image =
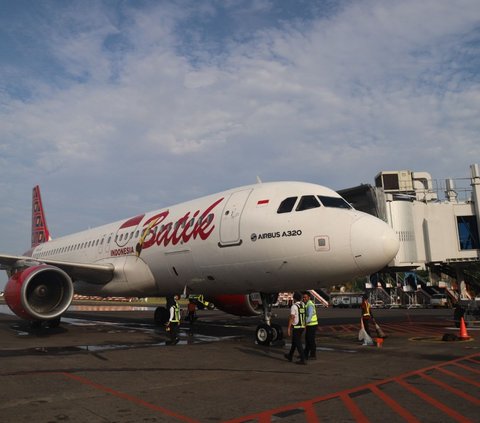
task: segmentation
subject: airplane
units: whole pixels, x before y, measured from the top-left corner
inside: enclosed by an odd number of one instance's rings
[[[283,337],[281,326],[271,321],[271,309],[279,292],[317,289],[375,273],[386,266],[398,253],[399,241],[395,232],[382,220],[356,210],[335,191],[320,185],[301,182],[269,182],[240,187],[139,215],[52,240],[47,225],[39,186],[33,187],[32,210],[32,246],[23,256],[0,255],[0,269],[6,270],[9,278],[4,291],[6,304],[18,317],[28,320],[34,325],[57,326],[72,302],[74,293],[90,296],[166,297],[176,295],[202,294],[225,312],[242,316],[264,315],[256,330],[256,341],[263,346]],[[168,320],[166,307],[157,307],[154,318],[158,325]]]

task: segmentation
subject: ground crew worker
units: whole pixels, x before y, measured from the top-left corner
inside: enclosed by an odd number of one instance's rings
[[[370,322],[373,317],[370,303],[368,302],[368,298],[367,296],[363,296],[362,302],[361,304],[362,320],[365,332],[371,337],[370,328]]]
[[[292,342],[290,352],[284,355],[287,360],[291,362],[296,348],[300,356],[300,360],[296,363],[304,365],[306,364],[304,351],[301,338],[305,328],[305,308],[303,303],[301,300],[302,296],[299,292],[295,292],[293,296],[294,303],[291,307],[287,331],[288,335],[292,337]]]
[[[180,312],[180,308],[177,301],[179,298],[177,294],[173,297],[167,297],[167,307],[169,311],[169,321],[167,322],[166,329],[170,336],[169,345],[175,345],[178,343],[179,339]]]
[[[188,316],[187,314],[187,319],[189,322],[192,326],[196,318],[196,305],[193,299],[190,299],[188,304],[187,306]]]
[[[303,295],[303,301],[305,305],[306,326],[305,345],[305,349],[304,351],[306,360],[316,360],[316,342],[315,338],[318,325],[318,322],[315,304],[312,300],[311,296],[307,291]]]

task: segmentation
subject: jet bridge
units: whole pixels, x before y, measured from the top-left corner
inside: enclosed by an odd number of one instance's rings
[[[429,173],[406,170],[396,171],[383,171],[377,174],[374,186],[363,184],[359,186],[342,190],[338,192],[356,208],[385,220],[397,232],[400,242],[399,253],[389,265],[387,271],[394,272],[406,272],[414,270],[430,270],[434,284],[440,280],[440,274],[451,275],[457,282],[460,299],[470,299],[475,291],[480,291],[480,285],[472,270],[480,268],[480,170],[478,164],[473,164],[470,177],[457,180],[447,179],[443,184],[433,179]],[[465,286],[468,280],[470,290]],[[469,183],[466,187],[465,180]]]

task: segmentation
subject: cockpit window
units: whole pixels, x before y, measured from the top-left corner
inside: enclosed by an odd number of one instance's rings
[[[287,213],[291,212],[296,202],[298,197],[289,197],[282,201],[277,211],[278,214],[283,213]]]
[[[339,208],[350,209],[352,208],[349,203],[346,202],[343,198],[339,197],[318,196],[322,204],[326,207]]]
[[[296,206],[296,211],[301,211],[320,207],[320,204],[316,197],[312,195],[308,195],[306,196],[302,196],[297,207]]]

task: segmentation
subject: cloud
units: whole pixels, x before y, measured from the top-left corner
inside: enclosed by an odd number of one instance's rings
[[[37,18],[24,13],[1,27],[13,37],[21,30],[21,39],[15,47],[22,58],[34,47],[30,60],[15,61],[10,54],[2,53],[7,65],[0,70],[0,181],[0,197],[5,205],[0,210],[2,236],[0,250],[20,252],[28,245],[30,187],[40,182],[47,199],[52,235],[56,236],[224,189],[254,182],[257,174],[264,180],[298,179],[321,183],[337,189],[373,181],[374,174],[383,169],[407,169],[430,172],[437,178],[468,174],[468,165],[480,152],[478,144],[480,93],[478,74],[480,11],[475,1],[431,1],[300,2],[296,10],[275,2],[183,2],[176,4],[151,2],[131,3],[46,3]],[[28,15],[30,30],[19,24]]]

